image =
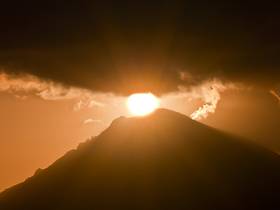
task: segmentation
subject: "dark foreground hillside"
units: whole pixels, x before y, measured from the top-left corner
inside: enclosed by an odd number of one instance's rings
[[[243,140],[223,133],[196,122],[183,115],[167,110],[158,110],[152,115],[142,118],[120,118],[114,121],[110,127],[97,137],[79,146],[77,150],[71,151],[57,161],[48,168],[37,173],[26,181],[7,190],[0,194],[0,210],[92,210],[117,209],[126,210],[149,209],[154,210],[158,209],[219,210],[242,210],[270,210],[280,209],[280,158],[275,154]]]

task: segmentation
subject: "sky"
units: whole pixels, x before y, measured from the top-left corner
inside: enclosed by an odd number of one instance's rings
[[[198,121],[222,130],[251,139],[276,151],[280,150],[279,133],[280,117],[280,22],[279,3],[275,1],[187,1],[109,1],[56,1],[12,0],[1,3],[0,24],[0,150],[0,190],[19,182],[32,175],[38,167],[44,168],[70,149],[74,148],[81,142],[99,133],[120,115],[129,116],[130,114],[126,106],[126,99],[130,94],[138,92],[150,92],[158,96],[162,107],[183,113]]]

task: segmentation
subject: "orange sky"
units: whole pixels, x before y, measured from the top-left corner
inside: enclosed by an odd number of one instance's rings
[[[91,136],[95,136],[108,126],[112,120],[121,115],[128,115],[124,97],[108,96],[99,96],[100,99],[104,106],[96,106],[88,107],[78,110],[73,109],[78,101],[73,99],[57,100],[45,100],[37,96],[31,95],[24,99],[20,99],[9,93],[1,93],[0,96],[0,167],[0,191],[10,186],[22,181],[33,174],[37,168],[42,168],[46,167],[69,150],[75,148],[80,142],[84,141]],[[209,115],[207,119],[202,120],[202,122],[220,129],[251,138],[280,150],[280,143],[279,141],[280,109],[275,99],[267,92],[230,90],[221,94],[221,99],[218,104],[216,112]],[[190,115],[196,109],[204,103],[200,99],[190,100],[183,97],[163,97],[161,106],[171,109]]]

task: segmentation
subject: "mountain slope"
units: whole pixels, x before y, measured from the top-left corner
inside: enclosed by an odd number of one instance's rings
[[[278,180],[280,176],[280,158],[275,154],[243,140],[218,131],[192,120],[181,114],[162,109],[145,118],[119,118],[112,123],[110,127],[97,137],[79,146],[77,150],[71,151],[57,161],[48,168],[37,173],[26,181],[7,190],[0,194],[0,210],[29,210],[33,209],[50,210],[79,209],[83,210],[92,209],[192,209],[200,210],[239,209],[275,209],[280,196],[280,185]]]

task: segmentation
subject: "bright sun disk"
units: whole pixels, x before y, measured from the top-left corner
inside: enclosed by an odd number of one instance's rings
[[[157,108],[159,107],[159,100],[157,97],[150,93],[139,93],[137,94],[133,94],[128,97],[127,102],[127,106],[131,114],[137,116],[143,116],[147,115],[151,113]]]

